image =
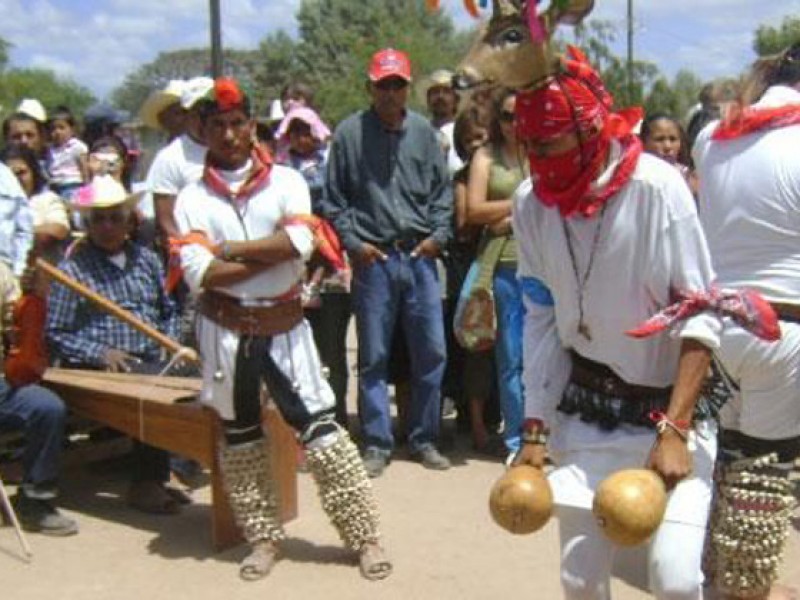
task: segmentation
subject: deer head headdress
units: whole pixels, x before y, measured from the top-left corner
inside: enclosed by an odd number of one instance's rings
[[[635,167],[642,146],[632,131],[632,125],[641,117],[641,111],[626,111],[616,114],[611,111],[613,100],[597,73],[580,50],[571,46],[567,56],[556,56],[552,49],[551,36],[559,23],[577,23],[593,8],[594,0],[551,0],[549,7],[539,15],[536,0],[493,0],[492,14],[479,39],[459,66],[456,79],[462,86],[501,85],[517,89],[516,112],[518,138],[528,145],[530,165],[537,198],[547,206],[557,206],[564,216],[575,214],[590,216],[625,183]],[[613,139],[618,140],[622,156],[609,184],[599,191],[591,186],[606,165]],[[568,149],[556,155],[548,147],[550,140],[574,135]]]

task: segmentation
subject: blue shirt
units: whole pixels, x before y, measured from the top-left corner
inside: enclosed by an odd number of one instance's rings
[[[16,276],[20,276],[25,268],[28,253],[33,241],[33,218],[26,196],[13,172],[5,165],[0,162],[0,259],[8,265]]]
[[[144,322],[174,339],[179,335],[179,315],[175,305],[164,291],[161,262],[153,251],[134,243],[126,243],[124,251],[126,259],[124,269],[117,266],[106,253],[87,241],[81,244],[71,256],[58,265],[66,274],[133,314]],[[161,349],[159,344],[119,319],[102,310],[62,284],[54,282],[51,289],[46,334],[51,353],[69,364],[104,366],[103,353],[110,348],[121,350],[148,362],[160,359]]]

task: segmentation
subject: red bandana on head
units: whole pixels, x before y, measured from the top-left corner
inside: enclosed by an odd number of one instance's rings
[[[543,86],[532,90],[519,92],[516,101],[517,133],[520,140],[548,141],[570,133],[579,133],[581,144],[576,148],[557,156],[541,157],[531,153],[529,157],[531,172],[537,175],[534,185],[537,197],[545,206],[557,206],[564,217],[578,214],[587,217],[592,215],[627,182],[636,166],[642,145],[632,130],[633,125],[641,119],[641,109],[629,109],[616,114],[611,112],[613,99],[604,86],[599,76],[579,49],[569,46],[569,58],[562,58],[562,71]],[[592,191],[591,187],[605,166],[611,139],[617,139],[622,147],[622,156],[609,182],[601,188]]]

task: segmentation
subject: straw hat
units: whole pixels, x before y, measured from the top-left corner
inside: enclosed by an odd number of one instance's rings
[[[418,92],[421,100],[425,101],[429,90],[434,87],[445,87],[453,89],[453,80],[454,73],[447,69],[437,69],[421,80],[418,86]]]
[[[82,212],[97,209],[105,209],[117,207],[124,207],[133,208],[138,202],[143,192],[129,194],[120,182],[115,179],[110,175],[99,175],[94,177],[90,183],[81,187],[71,200],[71,208]]]
[[[164,89],[153,91],[141,106],[139,113],[140,118],[144,125],[154,129],[163,129],[158,117],[165,109],[174,104],[180,102],[186,83],[184,80],[170,80]]]

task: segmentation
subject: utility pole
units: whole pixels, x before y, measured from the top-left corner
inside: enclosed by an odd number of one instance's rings
[[[220,7],[220,0],[210,0],[210,23],[211,45],[211,74],[213,78],[221,77],[223,68],[222,47],[221,30]]]
[[[633,0],[627,0],[627,73],[629,98],[628,102],[631,103],[635,102],[634,95],[634,33],[633,10]]]

